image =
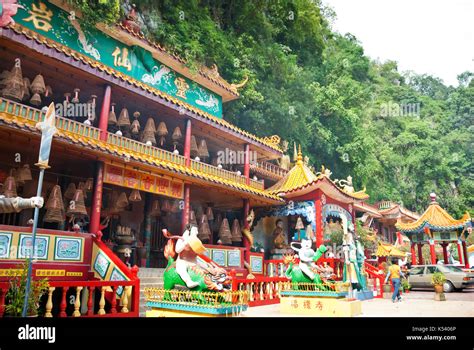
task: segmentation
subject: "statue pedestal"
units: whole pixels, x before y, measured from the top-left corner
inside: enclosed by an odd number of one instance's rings
[[[242,312],[247,311],[247,306],[240,305],[217,307],[210,307],[195,305],[190,305],[186,303],[181,303],[177,302],[171,303],[151,302],[147,302],[146,306],[152,309],[146,311],[146,317],[234,317],[241,316]]]
[[[317,317],[351,317],[362,314],[362,302],[359,300],[354,300],[343,298],[319,297],[295,296],[282,296],[280,300],[280,311],[282,314],[297,315],[303,315]]]

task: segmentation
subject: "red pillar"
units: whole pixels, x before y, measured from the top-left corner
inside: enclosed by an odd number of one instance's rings
[[[463,251],[461,243],[462,242],[458,240],[457,244],[458,256],[458,257],[460,264],[464,264],[464,260]]]
[[[251,229],[247,221],[247,218],[250,212],[250,203],[249,199],[244,199],[243,202],[243,206],[244,228],[249,230]],[[250,261],[250,248],[251,248],[249,240],[244,236],[243,235],[244,247],[245,248],[244,257],[245,260],[248,264]]]
[[[449,263],[448,260],[447,247],[447,243],[442,243],[443,253],[444,264],[448,264]]]
[[[419,265],[423,265],[424,261],[423,262],[422,247],[422,243],[419,243],[417,244],[418,248],[418,263]]]
[[[412,261],[412,265],[416,265],[416,256],[415,247],[415,243],[411,243],[411,249]]]
[[[322,243],[323,245],[323,237],[322,208],[322,204],[321,199],[317,199],[316,201],[315,199],[315,207],[316,223],[315,221],[316,227],[316,245],[317,249]]]
[[[101,111],[99,120],[100,138],[103,142],[107,140],[107,133],[108,115],[110,110],[111,100],[111,87],[110,85],[106,85],[104,93],[104,96]]]
[[[246,144],[244,149],[245,155],[244,174],[244,175],[246,179],[246,184],[249,185],[250,183],[250,145],[248,144]]]
[[[429,244],[430,246],[430,250],[431,264],[436,264],[436,260],[435,245],[433,240],[430,240]]]
[[[185,160],[185,164],[186,166],[190,166],[190,157],[191,137],[191,127],[192,129],[191,120],[187,118],[185,125],[185,133],[184,150],[183,155],[184,153]]]
[[[186,226],[189,222],[190,206],[190,184],[184,184],[184,197],[183,199],[184,203],[183,207],[182,216],[181,228],[182,228],[181,232],[184,232]]]
[[[100,224],[100,218],[102,202],[103,186],[103,178],[104,164],[100,160],[97,164],[97,169],[96,176],[92,202],[90,223],[89,228],[90,233],[96,234],[99,230]]]
[[[471,267],[469,265],[468,253],[467,250],[466,241],[462,241],[463,252],[464,254],[463,256],[464,260],[464,264],[466,268],[467,268]]]

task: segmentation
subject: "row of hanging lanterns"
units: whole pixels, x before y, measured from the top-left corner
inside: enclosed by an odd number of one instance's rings
[[[156,146],[158,143],[161,147],[166,143],[166,138],[169,133],[166,125],[163,121],[158,124],[158,128],[157,129],[153,118],[149,117],[146,122],[144,130],[140,134],[141,126],[139,121],[140,113],[137,111],[133,113],[134,120],[130,123],[130,119],[128,109],[124,107],[121,111],[118,118],[117,117],[115,111],[115,103],[112,103],[108,118],[108,131],[136,139],[146,144]],[[180,128],[176,127],[173,132],[171,137],[175,151],[183,136]],[[157,143],[156,135],[159,138]]]
[[[50,86],[46,86],[43,76],[40,74],[36,75],[31,83],[29,78],[23,76],[20,59],[16,57],[15,63],[11,71],[3,71],[0,75],[0,80],[1,94],[3,97],[17,101],[28,101],[35,106],[40,106],[42,102],[41,95],[48,97],[52,96],[52,90]]]

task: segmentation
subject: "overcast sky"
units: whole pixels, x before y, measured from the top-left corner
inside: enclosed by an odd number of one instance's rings
[[[322,0],[335,10],[337,17],[333,26],[335,30],[343,34],[348,32],[353,34],[362,42],[365,52],[369,57],[383,61],[390,59],[398,62],[399,71],[410,70],[420,74],[427,73],[443,79],[446,84],[457,85],[457,75],[467,70],[474,71],[474,0]]]

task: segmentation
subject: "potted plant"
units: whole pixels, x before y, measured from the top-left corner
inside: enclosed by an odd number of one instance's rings
[[[401,284],[401,285],[403,292],[408,293],[411,288],[411,284],[410,286],[408,279],[402,279]]]
[[[431,283],[434,287],[435,292],[438,293],[443,293],[443,285],[446,281],[446,277],[445,277],[444,273],[440,272],[434,272],[431,279]]]
[[[25,261],[21,266],[21,272],[9,272],[10,279],[9,282],[9,289],[6,295],[5,314],[9,316],[18,317],[22,316],[26,287],[28,267],[28,261]],[[48,281],[45,277],[44,279],[31,281],[30,290],[28,298],[28,303],[27,316],[37,316],[39,307],[40,298],[48,291],[49,285]]]

